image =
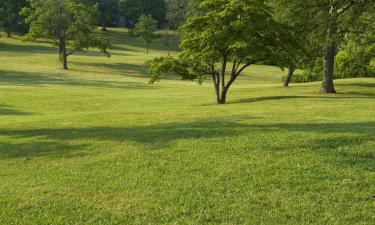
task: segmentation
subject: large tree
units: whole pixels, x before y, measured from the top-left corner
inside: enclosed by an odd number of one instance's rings
[[[195,16],[189,19],[182,27],[183,37],[180,47],[182,51],[178,58],[165,57],[157,58],[147,62],[152,77],[151,82],[159,80],[164,73],[171,72],[180,74],[183,79],[194,79],[203,80],[203,76],[207,75],[211,76],[213,82],[217,103],[222,104],[226,102],[227,93],[231,86],[247,67],[253,64],[268,61],[277,61],[276,59],[283,50],[284,42],[288,37],[283,34],[283,27],[272,18],[270,8],[261,0],[204,0],[201,6],[204,13],[199,16]]]
[[[63,69],[68,69],[67,62],[69,54],[70,55],[77,51],[86,51],[88,48],[93,47],[97,48],[109,56],[107,49],[110,47],[109,40],[100,34],[95,32],[95,28],[93,25],[93,10],[88,8],[86,5],[79,4],[74,0],[30,0],[30,8],[25,8],[22,13],[22,14],[26,16],[26,21],[30,26],[30,30],[26,37],[30,40],[34,40],[37,38],[43,38],[51,40],[58,47],[60,58],[63,64]]]
[[[6,32],[8,37],[11,37],[12,32],[19,31],[23,29],[24,28],[23,23],[24,18],[19,14],[22,8],[26,6],[27,4],[26,0],[1,0],[0,3],[0,28],[2,28],[4,32]]]
[[[299,15],[300,17],[307,18],[305,26],[309,33],[309,41],[311,41],[312,45],[320,47],[324,61],[324,65],[323,80],[321,89],[321,93],[335,93],[334,82],[334,73],[335,57],[340,50],[340,46],[344,41],[346,36],[351,33],[362,33],[363,31],[360,26],[362,15],[370,10],[373,10],[375,3],[373,0],[307,0],[303,1],[287,1],[288,7],[294,7],[293,15]]]

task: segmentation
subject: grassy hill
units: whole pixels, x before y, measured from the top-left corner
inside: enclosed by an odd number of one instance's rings
[[[107,58],[94,51],[70,57],[69,71],[63,71],[57,57],[57,51],[47,43],[25,43],[18,37],[0,39],[0,224],[373,224],[375,217],[375,79],[349,79],[336,81],[338,95],[318,95],[319,83],[293,85],[289,88],[280,87],[282,72],[277,67],[253,66],[237,82],[229,93],[227,105],[216,105],[210,80],[201,85],[173,77],[151,86],[144,65],[145,59],[168,54],[160,41],[151,45],[151,55],[146,55],[141,42],[132,37],[113,36],[114,46],[111,58]]]

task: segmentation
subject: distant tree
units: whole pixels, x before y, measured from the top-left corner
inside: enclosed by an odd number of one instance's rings
[[[24,19],[19,13],[23,7],[25,7],[27,4],[26,0],[1,0],[0,3],[0,26],[6,33],[8,37],[11,37],[12,32],[19,31],[23,28],[22,24]]]
[[[37,38],[45,38],[53,41],[53,42],[59,49],[60,60],[62,61],[64,69],[68,69],[67,60],[70,55],[77,51],[86,51],[88,48],[93,47],[99,48],[102,52],[109,56],[107,49],[110,47],[109,40],[101,35],[94,32],[96,27],[93,27],[92,14],[93,12],[89,10],[87,6],[81,4],[77,4],[75,0],[30,0],[30,8],[24,8],[22,14],[26,17],[26,21],[30,26],[30,30],[26,37],[29,40],[34,40]]]
[[[166,1],[167,5],[167,12],[166,19],[167,27],[171,29],[177,29],[186,19],[189,1],[190,0],[168,0]]]
[[[171,72],[181,75],[183,79],[188,79],[192,80],[197,79],[201,83],[205,75],[211,76],[214,86],[217,103],[222,104],[226,102],[227,93],[231,86],[248,66],[252,64],[269,61],[276,61],[283,49],[284,43],[289,38],[283,32],[283,26],[275,21],[271,15],[271,9],[265,5],[263,0],[246,1],[242,0],[206,0],[202,2],[203,15],[192,17],[182,26],[183,37],[180,47],[182,51],[178,58],[166,57],[162,57],[156,58],[147,62],[152,82],[160,80],[163,74]]]
[[[105,31],[107,30],[107,25],[112,25],[119,20],[119,9],[118,0],[98,0],[97,7],[97,18],[99,23],[102,27],[102,30]]]
[[[141,15],[150,15],[156,20],[159,27],[161,27],[165,23],[167,8],[165,0],[121,0],[119,6],[120,4],[120,10],[121,14],[124,18],[128,27],[133,28],[137,22]]]
[[[152,16],[150,16],[142,15],[139,19],[137,24],[135,26],[134,30],[134,34],[138,36],[139,38],[143,40],[146,45],[147,53],[148,55],[149,51],[149,42],[150,44],[154,38],[155,40],[155,32],[157,29],[157,21],[152,18]]]
[[[170,56],[171,47],[172,43],[171,44],[172,40],[172,36],[170,32],[169,27],[167,27],[167,28],[162,35],[162,39],[164,44],[167,49],[168,53],[168,56]]]
[[[120,19],[120,0],[75,0],[79,3],[85,4],[87,6],[93,8],[93,7],[96,9],[94,14],[92,15],[94,16],[96,25],[97,25],[101,26],[103,31],[107,31],[107,26],[111,26],[116,24]]]

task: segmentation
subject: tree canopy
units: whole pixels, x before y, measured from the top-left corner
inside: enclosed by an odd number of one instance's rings
[[[22,14],[26,17],[26,21],[30,26],[30,30],[26,37],[29,40],[34,40],[38,38],[43,38],[51,40],[59,49],[59,54],[63,64],[63,68],[67,70],[67,57],[77,51],[86,51],[89,47],[94,47],[98,48],[107,55],[110,55],[106,50],[110,47],[109,40],[95,31],[95,27],[93,25],[93,10],[84,5],[76,3],[74,0],[30,0],[30,7],[23,10]]]
[[[211,76],[214,86],[217,103],[225,103],[228,90],[234,82],[246,68],[253,64],[263,62],[271,61],[278,62],[279,57],[283,55],[284,48],[287,44],[287,33],[284,33],[283,25],[275,21],[271,14],[271,9],[261,0],[252,1],[234,0],[204,0],[201,6],[204,14],[190,18],[182,27],[183,36],[180,47],[182,52],[179,57],[175,59],[168,57],[157,58],[148,62],[149,70],[152,76],[151,82],[161,79],[163,74],[170,72],[178,73],[184,79],[197,79],[203,82],[203,76],[207,75]]]

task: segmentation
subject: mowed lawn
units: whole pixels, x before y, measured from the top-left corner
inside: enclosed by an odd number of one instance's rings
[[[23,42],[20,37],[10,39],[3,36],[0,40],[0,224],[308,224],[375,224],[375,79],[349,79],[336,81],[337,95],[322,95],[318,94],[320,83],[300,84],[285,88],[281,84],[282,70],[273,67],[253,66],[238,80],[230,91],[227,105],[216,105],[213,88],[210,79],[202,85],[171,76],[159,83],[151,85],[144,64],[146,59],[167,54],[161,42],[153,43],[147,56],[141,42],[133,38],[114,36],[114,48],[110,59],[95,51],[70,57],[69,71],[62,71],[55,48],[44,42],[32,43]]]

